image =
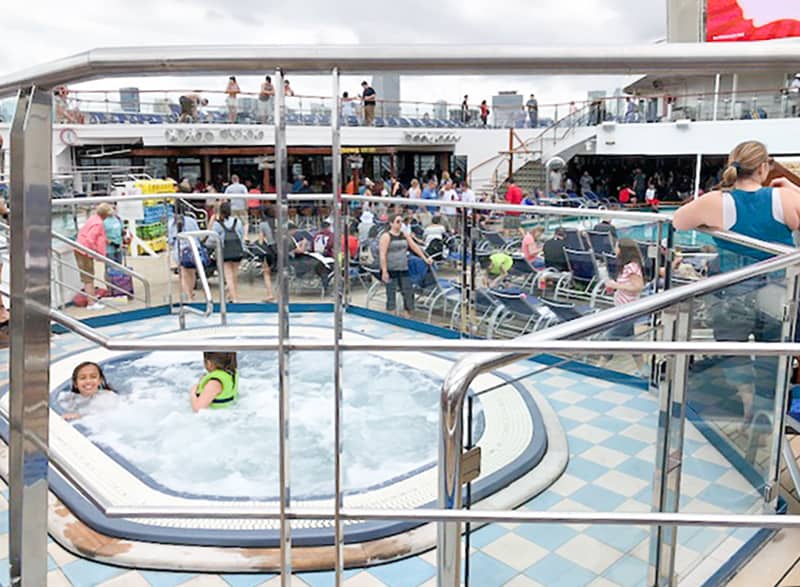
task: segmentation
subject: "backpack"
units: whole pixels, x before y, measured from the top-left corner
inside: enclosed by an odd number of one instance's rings
[[[224,231],[224,235],[222,244],[223,254],[223,261],[240,261],[244,255],[244,252],[241,240],[236,231],[236,226],[238,219],[234,218],[234,222],[232,228],[228,229],[223,221],[220,223]]]

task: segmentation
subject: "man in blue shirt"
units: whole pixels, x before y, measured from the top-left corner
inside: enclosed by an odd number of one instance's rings
[[[421,195],[422,199],[433,200],[438,200],[438,191],[437,182],[432,179],[426,186],[423,190]]]

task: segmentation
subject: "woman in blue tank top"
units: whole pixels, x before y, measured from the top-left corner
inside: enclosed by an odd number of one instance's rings
[[[682,207],[674,213],[673,224],[677,230],[688,230],[701,226],[732,231],[764,241],[794,246],[792,231],[800,227],[800,188],[785,179],[774,180],[770,187],[764,187],[773,164],[764,144],[756,141],[748,141],[738,145],[730,154],[719,188]],[[768,277],[761,277],[727,288],[704,301],[709,308],[715,340],[745,342],[753,338],[758,341],[781,341],[781,322],[776,316],[776,308],[766,307],[759,294],[768,284]],[[759,403],[766,409],[771,408],[777,373],[777,359],[762,357],[752,361],[747,357],[717,357],[698,362],[695,368],[698,376],[690,377],[690,387],[704,386],[706,390],[719,395],[721,406],[725,395],[739,394],[742,404],[742,416],[745,422],[749,421]],[[721,271],[726,272],[771,256],[767,253],[717,239]]]

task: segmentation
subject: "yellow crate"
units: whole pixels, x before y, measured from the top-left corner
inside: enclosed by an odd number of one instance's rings
[[[142,194],[151,194],[172,193],[176,192],[177,185],[175,181],[170,179],[155,179],[151,180],[139,180],[135,181],[134,186],[141,190]]]
[[[166,250],[166,236],[150,240],[143,240],[142,242],[146,244],[154,252],[160,252]],[[138,249],[138,254],[141,255],[148,254],[141,246]]]

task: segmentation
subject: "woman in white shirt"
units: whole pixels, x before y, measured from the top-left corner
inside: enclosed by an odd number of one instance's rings
[[[411,180],[409,189],[408,190],[408,199],[420,199],[422,190],[421,190],[419,182],[416,178]]]

